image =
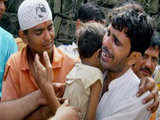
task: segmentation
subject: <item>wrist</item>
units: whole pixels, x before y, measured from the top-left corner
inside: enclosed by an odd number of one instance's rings
[[[38,107],[42,105],[45,105],[46,104],[45,100],[46,101],[40,90],[37,90],[35,94],[36,94],[36,97],[35,102],[38,104],[36,104]]]

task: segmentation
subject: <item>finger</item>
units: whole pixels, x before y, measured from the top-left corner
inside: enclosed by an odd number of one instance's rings
[[[55,92],[57,97],[59,98],[62,97],[60,92]]]
[[[145,82],[141,84],[138,91],[136,95],[138,97],[142,95],[146,90],[146,83]]]
[[[158,109],[159,104],[159,100],[156,96],[154,102],[154,103],[148,106],[147,109],[153,113],[154,112]]]
[[[66,101],[64,100],[68,100],[65,98],[57,98],[60,103],[62,104]]]
[[[55,89],[63,87],[67,84],[63,83],[56,83],[58,82],[52,84],[54,88],[57,88]]]
[[[38,54],[36,54],[34,63],[35,63],[36,66],[38,70],[46,71],[45,70],[45,68],[41,63],[39,59],[39,58]]]
[[[154,97],[154,103],[149,106],[148,108],[151,112],[155,112],[157,109],[159,105],[159,99],[158,90],[155,89],[155,91],[153,91]]]
[[[143,99],[143,104],[145,104],[149,102],[154,99],[154,93],[150,93],[148,96]]]
[[[140,88],[144,86],[146,82],[146,78],[142,78],[139,85]]]
[[[52,66],[47,52],[45,50],[43,53],[43,56],[47,70],[53,69],[52,68]]]
[[[141,85],[137,94],[137,96],[140,96],[144,93],[148,91],[152,91],[152,89],[156,87],[156,86],[155,82],[151,79],[147,77],[148,78],[144,78],[143,81],[145,81],[145,83],[143,82]]]

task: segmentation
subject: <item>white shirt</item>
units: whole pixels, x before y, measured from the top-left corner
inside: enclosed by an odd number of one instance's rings
[[[101,99],[97,109],[96,118],[96,120],[148,120],[150,116],[151,113],[146,109],[148,104],[142,104],[142,99],[146,97],[148,94],[148,92],[143,95],[140,97],[136,97],[136,94],[139,88],[140,79],[137,77],[131,69],[130,69],[120,77],[112,81],[109,86],[109,90],[106,92],[104,94]]]
[[[58,48],[70,57],[74,59],[79,59],[78,47],[73,41],[72,45],[60,45]]]

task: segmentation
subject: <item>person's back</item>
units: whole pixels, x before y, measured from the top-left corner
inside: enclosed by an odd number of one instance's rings
[[[98,55],[99,57],[99,49],[101,48],[102,42],[103,37],[105,32],[103,25],[96,23],[86,23],[78,30],[77,39],[78,45],[78,49],[82,63],[76,63],[74,67],[67,76],[66,87],[64,95],[64,98],[68,98],[70,100],[70,104],[79,108],[80,108],[81,112],[80,118],[83,120],[84,119],[92,120],[95,119],[95,115],[98,102],[102,86],[103,86],[103,75],[100,69]]]
[[[0,97],[1,95],[1,90],[3,78],[4,70],[5,72],[5,67],[6,63],[10,56],[12,54],[16,52],[17,52],[17,46],[15,41],[12,35],[6,31],[2,28],[0,26],[0,62],[1,60],[0,65]]]

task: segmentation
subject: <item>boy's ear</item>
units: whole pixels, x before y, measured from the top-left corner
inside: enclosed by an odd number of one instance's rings
[[[81,24],[80,20],[78,19],[76,22],[76,30],[78,30],[80,28]]]
[[[28,44],[28,41],[26,33],[25,35],[24,32],[21,30],[19,30],[18,35],[21,37],[19,38],[23,38],[22,39],[25,44]]]
[[[100,58],[100,57],[102,49],[100,49],[102,48],[98,49],[96,54],[98,55],[96,56],[99,60]]]
[[[128,65],[131,66],[135,64],[137,63],[135,62],[138,62],[141,58],[142,56],[140,52],[132,52],[128,59]]]
[[[80,29],[79,28],[83,27],[85,23],[83,23],[82,20],[81,22],[79,18],[76,22],[76,30]]]

